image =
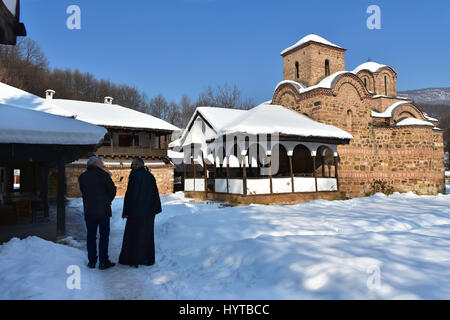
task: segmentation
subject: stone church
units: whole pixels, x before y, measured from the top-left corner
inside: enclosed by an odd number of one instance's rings
[[[407,98],[398,97],[396,88],[397,72],[391,67],[373,62],[366,62],[351,71],[346,71],[345,62],[346,49],[334,44],[319,36],[312,34],[303,38],[294,45],[282,51],[283,63],[283,81],[278,84],[273,95],[272,104],[281,105],[304,115],[316,121],[338,127],[352,134],[354,138],[348,145],[338,145],[340,190],[351,196],[362,196],[374,188],[373,182],[383,183],[395,191],[404,192],[414,191],[419,194],[434,194],[445,192],[443,131],[438,128],[438,120],[430,117],[424,113]]]

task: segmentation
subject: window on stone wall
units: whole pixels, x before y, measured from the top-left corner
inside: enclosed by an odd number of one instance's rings
[[[387,80],[387,76],[384,76],[385,91],[385,94],[387,97],[388,93],[388,87]]]
[[[347,120],[346,118],[347,126],[347,131],[351,132],[352,130],[352,116],[353,118],[352,112],[353,111],[349,110],[347,112]]]
[[[364,84],[367,89],[367,78],[364,78]]]
[[[298,80],[300,78],[300,74],[299,65],[298,61],[295,62],[296,74],[296,79]]]
[[[329,76],[330,74],[330,63],[328,59],[326,59],[325,62],[325,76]]]

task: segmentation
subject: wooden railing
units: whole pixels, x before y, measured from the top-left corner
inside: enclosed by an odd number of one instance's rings
[[[148,147],[118,147],[102,146],[94,153],[98,156],[107,157],[105,156],[114,157],[167,157],[167,149],[155,149]]]

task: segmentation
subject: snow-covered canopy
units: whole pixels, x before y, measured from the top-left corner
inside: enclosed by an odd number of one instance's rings
[[[355,74],[363,70],[367,70],[373,73],[378,72],[381,68],[388,67],[385,65],[374,62],[365,62],[354,69],[353,71]]]
[[[239,117],[231,121],[218,132],[218,135],[235,134],[241,133],[254,135],[261,134],[277,134],[292,135],[304,137],[317,137],[347,139],[354,139],[351,134],[339,128],[321,123],[313,120],[303,115],[279,105],[273,105],[261,104],[243,114]]]
[[[54,115],[44,112],[32,110],[4,104],[0,104],[0,143],[37,144],[77,145],[95,145],[103,138],[107,131],[101,127],[81,121],[61,116]]]
[[[52,100],[44,99],[20,89],[11,86],[4,83],[0,82],[0,103],[19,107],[34,110],[41,111],[57,115],[69,117],[74,117],[74,114],[52,103]]]
[[[396,126],[409,126],[413,125],[426,126],[430,126],[435,127],[435,125],[433,123],[426,121],[414,118],[406,118],[396,123]]]
[[[144,129],[154,129],[172,131],[177,131],[181,129],[165,121],[150,115],[114,104],[87,102],[74,100],[56,99],[52,99],[51,102],[56,105],[74,114],[77,119],[101,126],[112,127],[137,128]]]
[[[309,34],[301,39],[295,44],[287,48],[280,53],[282,55],[305,44],[310,41],[319,43],[338,48],[343,49],[343,48],[325,39],[324,38],[314,34]]]

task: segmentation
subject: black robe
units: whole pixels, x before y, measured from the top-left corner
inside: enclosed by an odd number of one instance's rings
[[[140,168],[132,171],[129,178],[128,185],[124,200],[123,217],[128,217],[126,224],[121,253],[119,259],[119,264],[130,265],[151,265],[155,263],[154,226],[155,215],[162,211],[159,194],[154,176],[144,168]]]

